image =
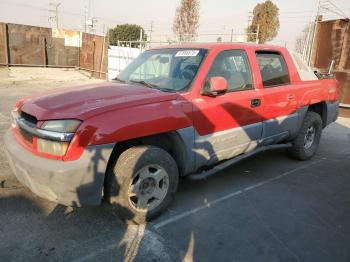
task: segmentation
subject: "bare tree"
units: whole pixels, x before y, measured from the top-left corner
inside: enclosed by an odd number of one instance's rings
[[[304,50],[308,44],[308,41],[310,37],[310,31],[312,30],[311,26],[313,25],[311,24],[307,24],[299,35],[297,39],[296,38],[295,47],[295,51],[299,53],[299,54],[303,54]]]
[[[179,41],[183,42],[194,41],[198,35],[197,32],[199,25],[199,0],[181,0],[181,4],[176,10],[174,22],[173,27],[173,31]]]

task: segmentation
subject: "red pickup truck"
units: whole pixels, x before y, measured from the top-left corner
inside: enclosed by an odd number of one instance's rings
[[[100,204],[103,200],[116,208],[120,217],[140,223],[151,219],[160,214],[168,206],[177,188],[179,177],[189,175],[193,178],[201,178],[212,174],[216,171],[249,156],[269,149],[285,147],[293,157],[302,160],[310,159],[317,150],[323,128],[336,120],[338,115],[338,82],[331,78],[320,78],[298,58],[283,48],[265,45],[241,44],[198,44],[197,43],[151,49],[144,52],[123,70],[113,82],[80,86],[30,97],[17,103],[12,112],[13,127],[5,135],[5,149],[10,165],[18,180],[39,196],[65,205],[79,206]]]

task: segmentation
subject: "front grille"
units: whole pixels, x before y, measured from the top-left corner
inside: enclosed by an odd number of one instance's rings
[[[28,143],[32,145],[33,144],[33,140],[34,136],[32,134],[18,126],[18,128],[17,128],[23,140]],[[29,114],[22,111],[17,112],[19,113],[20,117],[24,119],[27,122],[33,125],[36,125],[38,121],[37,121],[36,117],[33,116]]]
[[[20,128],[18,129],[23,139],[27,142],[31,144],[33,144],[33,135],[32,135],[26,131]]]
[[[26,113],[22,111],[21,110],[20,115],[21,117],[27,121],[35,125],[36,125],[38,121],[37,121],[36,117]]]

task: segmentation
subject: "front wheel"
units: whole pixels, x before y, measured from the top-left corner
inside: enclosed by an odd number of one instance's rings
[[[302,125],[296,138],[292,142],[292,147],[288,150],[291,156],[299,160],[307,160],[314,156],[318,148],[321,137],[322,131],[322,121],[320,115],[314,112],[309,111],[306,115]]]
[[[124,221],[132,221],[141,224],[154,218],[164,211],[171,201],[177,189],[178,181],[178,171],[176,163],[169,153],[162,149],[154,146],[137,146],[126,150],[120,156],[116,162],[113,169],[107,172],[107,176],[104,193],[105,200],[112,205],[119,217]]]

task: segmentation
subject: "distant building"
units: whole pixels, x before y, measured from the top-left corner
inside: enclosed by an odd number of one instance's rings
[[[340,96],[340,102],[344,105],[350,107],[350,19],[338,19],[336,20],[320,21],[317,23],[315,36],[311,56],[311,65],[321,71],[326,71],[333,59],[335,62],[333,71],[340,84],[341,89]]]

